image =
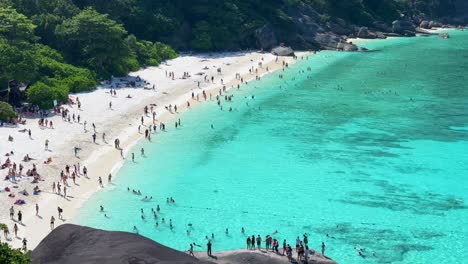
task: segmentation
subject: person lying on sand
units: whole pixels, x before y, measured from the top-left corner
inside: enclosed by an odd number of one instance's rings
[[[32,160],[34,159],[28,156],[30,155],[26,154],[27,155],[23,157],[23,161],[27,162],[31,160]]]

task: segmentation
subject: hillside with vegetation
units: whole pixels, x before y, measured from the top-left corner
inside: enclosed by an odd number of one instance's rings
[[[467,8],[465,1],[453,0],[239,0],[216,1],[206,0],[36,0],[0,0],[0,99],[16,104],[25,98],[19,88],[27,87],[26,98],[31,103],[45,109],[53,107],[53,101],[66,102],[69,93],[94,89],[98,81],[127,74],[142,67],[159,65],[162,61],[178,56],[175,50],[188,51],[210,51],[252,49],[269,49],[281,43],[300,49],[333,49],[352,50],[356,48],[341,45],[346,37],[361,34],[360,27],[403,35],[411,35],[406,28],[395,29],[391,22],[405,17],[408,22],[417,24],[424,19],[445,19],[449,24]],[[364,37],[385,36],[368,34],[364,31]]]

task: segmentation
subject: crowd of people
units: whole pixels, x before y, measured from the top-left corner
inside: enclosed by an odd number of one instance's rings
[[[14,187],[4,187],[3,191],[8,192],[10,197],[22,196],[14,202],[12,208],[26,204],[30,200],[26,199],[31,194],[38,196],[45,192],[57,195],[63,198],[63,204],[70,200],[70,189],[80,193],[80,180],[91,180],[87,167],[77,162],[70,162],[62,167],[63,161],[58,157],[48,156],[44,161],[38,162],[42,166],[56,165],[60,173],[56,176],[40,174],[41,167],[37,163],[36,159],[27,154],[18,162],[14,151],[8,151],[3,162],[0,156],[0,169],[5,169],[7,172],[4,179]],[[38,129],[55,129],[66,124],[81,125],[83,133],[87,133],[91,130],[90,142],[96,144],[101,143],[108,144],[106,137],[105,127],[98,128],[99,124],[85,119],[86,111],[81,108],[84,103],[81,98],[70,96],[66,105],[56,105],[51,112],[40,110],[36,107],[30,107],[24,112],[20,112],[15,120],[15,125],[25,125],[29,120],[24,117],[37,118]],[[233,95],[226,94],[227,85],[220,76],[212,76],[204,75],[203,80],[207,86],[215,85],[215,79],[222,84],[214,95],[212,89],[201,89],[201,81],[196,82],[195,86],[192,90],[191,98],[187,100],[186,110],[196,102],[211,100],[215,97],[218,106],[222,109],[222,100],[229,102],[233,99]],[[157,118],[162,114],[156,112],[156,104],[144,106],[137,132],[144,134],[147,140],[151,142],[151,135],[158,131],[167,131],[167,125]],[[117,97],[117,89],[125,87],[142,88],[151,87],[149,83],[138,77],[115,79],[104,84],[109,90],[111,100],[108,104],[108,109],[113,110],[117,105],[112,104],[112,98]],[[10,214],[13,225],[13,230],[18,234],[20,226],[24,224],[21,209],[16,213]],[[49,215],[51,229],[56,227],[56,217],[63,222],[65,221],[63,214],[63,208],[59,206],[56,215]],[[20,129],[19,133],[25,133],[32,144],[38,144],[34,140],[34,125],[27,129]],[[46,139],[39,144],[43,144],[45,153],[50,153],[56,142],[52,139]],[[179,113],[184,106],[170,104],[164,108],[170,114]],[[238,73],[235,82],[231,87],[239,88],[241,84],[247,84],[246,77]],[[119,140],[118,136],[114,140],[114,148],[119,151],[122,158],[127,158]],[[256,80],[261,79],[258,75],[259,69],[263,67],[263,63],[259,62],[259,68],[252,67],[249,71],[250,75],[255,75]],[[79,160],[84,143],[78,146],[73,146],[73,154]],[[34,199],[35,214],[38,218],[43,219],[39,210],[39,199]],[[26,188],[14,193],[20,181],[30,181],[32,186],[20,184]],[[98,175],[92,175],[102,189],[105,185],[102,177]],[[166,77],[174,81],[176,73],[172,72],[166,72]],[[176,129],[182,128],[182,124],[180,118],[173,123]],[[181,79],[188,79],[193,77],[187,72],[183,72]],[[5,238],[11,241],[7,226],[4,230]],[[50,187],[43,190],[45,181],[49,181]],[[63,123],[58,122],[53,116],[60,116]],[[14,142],[14,135],[9,135],[8,141]],[[106,181],[111,184],[112,175],[110,173]],[[167,199],[167,203],[175,203],[172,197]],[[145,197],[143,201],[151,201],[153,197]],[[23,238],[25,248],[27,243],[26,234]],[[131,153],[132,161],[136,160],[135,154]],[[218,68],[217,75],[221,75],[221,68]],[[153,212],[153,216],[157,218],[157,210]],[[145,156],[143,147],[140,156]],[[283,68],[287,67],[287,64],[283,63]],[[169,226],[173,225],[169,218]],[[132,98],[130,94],[125,98]],[[154,83],[151,88],[155,89]],[[26,190],[29,187],[31,191]],[[164,217],[161,221],[165,221]]]

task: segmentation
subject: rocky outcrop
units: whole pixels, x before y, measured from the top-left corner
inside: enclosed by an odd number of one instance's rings
[[[423,29],[431,29],[432,27],[430,24],[430,22],[426,20],[424,20],[420,23],[419,27]]]
[[[345,35],[352,33],[351,27],[347,25],[344,20],[338,19],[332,23],[323,23],[320,16],[314,9],[307,5],[287,7],[284,11],[291,19],[291,29],[278,28],[273,25],[265,25],[259,28],[255,32],[255,36],[257,47],[265,50],[271,48],[279,43],[284,43],[294,49],[306,49],[317,50],[321,49],[342,50],[357,50],[356,46],[352,44],[345,45],[340,43],[345,42]]]
[[[278,42],[274,28],[270,25],[264,25],[264,26],[256,30],[255,31],[255,35],[256,43],[257,47],[263,50],[269,50],[278,45]]]
[[[337,22],[327,22],[326,25],[328,29],[329,30],[334,33],[338,35],[345,35],[347,36],[353,33],[353,29],[342,20],[341,19],[337,19]]]
[[[379,21],[375,21],[372,23],[374,28],[379,31],[382,32],[391,32],[392,30],[392,29],[389,25],[384,22]]]
[[[295,56],[294,51],[291,47],[279,46],[274,48],[273,48],[271,52],[273,55],[280,56]]]
[[[439,36],[439,38],[447,39],[450,38],[449,34],[447,33],[441,33],[437,35]]]
[[[415,34],[415,27],[413,23],[409,20],[403,19],[399,20],[396,20],[392,22],[392,32],[398,34],[405,36],[414,36]]]
[[[305,262],[293,260],[292,262],[288,261],[287,257],[282,255],[267,251],[260,250],[262,251],[254,250],[256,251],[246,250],[233,250],[235,251],[218,252],[213,255],[216,257],[216,263],[221,264],[278,264],[301,263],[305,263]],[[310,254],[307,263],[322,264],[335,264],[337,263],[333,260],[323,256],[319,253],[315,251],[315,254]],[[212,260],[208,257],[204,256],[200,258],[206,260]]]
[[[364,39],[370,38],[370,36],[369,29],[366,27],[361,27],[358,32],[357,35],[358,38],[366,38]]]
[[[340,42],[339,44],[338,42],[336,49],[344,51],[357,51],[359,50],[357,46],[351,43],[344,42]]]
[[[212,263],[207,261],[201,261],[184,253],[164,246],[144,237],[135,234],[123,232],[112,232],[74,225],[68,224],[64,224],[53,230],[34,250],[31,255],[33,264],[81,264],[88,263],[111,264],[207,264]]]

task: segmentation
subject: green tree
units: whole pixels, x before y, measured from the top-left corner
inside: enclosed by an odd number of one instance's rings
[[[37,82],[30,87],[28,89],[26,93],[28,101],[32,104],[38,106],[42,109],[49,109],[53,108],[55,99],[58,103],[62,103],[67,101],[68,97],[68,88],[59,82],[53,80],[49,80],[50,85],[43,82]]]
[[[16,113],[11,105],[5,102],[0,101],[0,121],[7,121],[12,118],[16,117]]]
[[[61,45],[65,54],[70,60],[87,67],[98,73],[98,76],[107,78],[113,75],[120,75],[125,74],[130,70],[137,70],[138,64],[135,57],[124,40],[127,34],[127,32],[122,25],[108,18],[108,15],[101,14],[91,8],[87,8],[72,18],[66,20],[56,28],[56,34],[61,41]]]
[[[0,36],[4,37],[9,41],[15,43],[21,41],[32,41],[37,39],[34,34],[35,25],[24,15],[19,13],[14,9],[10,7],[0,7]]]
[[[31,46],[26,43],[19,44],[15,45],[10,43],[4,38],[0,36],[0,89],[6,88],[7,83],[12,80],[27,81],[35,78],[36,74],[36,70],[35,65],[33,62],[34,52],[31,47]]]

